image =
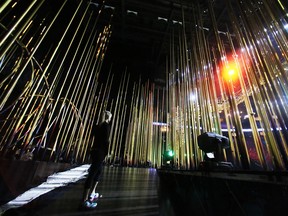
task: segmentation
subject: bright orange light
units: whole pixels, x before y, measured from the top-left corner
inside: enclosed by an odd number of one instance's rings
[[[224,79],[224,80],[229,81],[234,81],[238,79],[238,73],[240,73],[240,68],[239,68],[234,60],[229,60],[231,61],[228,61],[225,65],[222,70],[222,75]]]
[[[247,78],[248,80],[247,73],[247,69],[249,69],[251,64],[250,59],[247,52],[244,50],[240,49],[233,54],[227,54],[226,56],[222,56],[219,62],[219,66],[221,78],[221,80],[225,82],[222,84],[230,84],[226,87],[233,87],[233,91],[237,91],[236,92],[242,88],[241,86],[240,79],[242,79],[243,83],[246,83]]]

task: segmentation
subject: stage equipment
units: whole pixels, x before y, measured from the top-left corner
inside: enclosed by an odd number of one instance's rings
[[[231,148],[230,147],[229,140],[227,137],[211,132],[205,132],[197,137],[198,145],[200,149],[204,152],[204,161],[200,162],[199,169],[203,170],[224,170],[228,169],[229,170],[233,168],[233,163],[224,161],[224,156],[223,149]]]
[[[163,161],[162,168],[172,168],[174,164],[174,151],[172,150],[168,150],[164,152],[163,157]]]

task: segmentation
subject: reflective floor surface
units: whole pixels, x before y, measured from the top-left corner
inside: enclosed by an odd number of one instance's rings
[[[83,209],[81,200],[84,187],[84,182],[86,178],[89,165],[84,165],[72,169],[68,171],[56,173],[48,177],[47,181],[30,190],[13,200],[1,206],[0,207],[0,216],[59,216],[84,216],[88,215],[109,216],[205,216],[264,216],[285,215],[284,212],[288,213],[288,185],[284,182],[276,184],[253,181],[249,178],[241,179],[243,178],[235,179],[236,173],[227,173],[211,172],[209,175],[215,174],[220,175],[224,178],[217,178],[207,177],[208,173],[191,172],[186,173],[182,171],[164,170],[158,170],[150,168],[145,168],[115,167],[105,166],[103,172],[102,178],[98,186],[98,191],[102,196],[98,201],[96,209],[91,210]],[[286,179],[286,175],[281,175],[282,179]],[[230,175],[233,179],[228,178]]]
[[[108,167],[104,168],[101,181],[98,186],[98,191],[102,196],[98,201],[97,209],[89,210],[81,208],[81,200],[85,178],[83,178],[73,183],[57,188],[38,197],[27,204],[17,208],[11,208],[2,213],[3,216],[11,215],[15,216],[19,215],[40,216],[53,216],[59,215],[64,216],[73,215],[86,216],[84,215],[119,216],[123,215],[128,216],[152,216],[161,215],[159,211],[158,192],[158,181],[157,170],[150,168]]]

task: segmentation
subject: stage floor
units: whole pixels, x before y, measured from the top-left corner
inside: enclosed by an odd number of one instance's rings
[[[50,216],[57,215],[66,216],[70,215],[77,216],[93,215],[102,216],[113,216],[111,215],[119,216],[123,215],[128,216],[152,216],[161,215],[159,211],[158,192],[158,178],[156,169],[148,168],[111,167],[104,167],[103,174],[101,181],[98,186],[98,192],[103,196],[99,199],[97,208],[93,210],[86,210],[80,207],[83,190],[83,185],[86,178],[83,178],[76,182],[55,189],[49,192],[44,194],[28,203],[18,208],[10,208],[1,214],[3,215],[11,215],[15,216],[19,215],[40,216]]]
[[[5,216],[9,215],[14,216],[20,215],[24,216],[54,216],[58,215],[65,216],[83,216],[87,215],[108,216],[172,216],[194,215],[201,216],[217,215],[226,216],[230,215],[237,216],[247,215],[256,216],[261,216],[280,215],[284,212],[288,212],[288,195],[287,172],[280,175],[276,173],[232,172],[227,171],[219,172],[207,172],[175,170],[158,170],[151,168],[137,168],[112,166],[104,166],[103,175],[98,187],[98,191],[102,196],[98,201],[98,206],[93,210],[83,209],[81,200],[83,191],[84,183],[89,165],[74,168],[81,171],[73,171],[74,176],[68,172],[59,172],[59,176],[50,176],[45,183],[24,193],[32,195],[33,198],[18,198],[0,206],[0,215]],[[68,180],[71,183],[59,183],[59,181]],[[27,204],[22,200],[28,200]]]

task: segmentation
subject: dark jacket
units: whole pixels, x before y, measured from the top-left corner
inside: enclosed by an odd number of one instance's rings
[[[96,125],[93,127],[92,134],[94,137],[94,142],[91,150],[102,151],[106,154],[108,154],[109,142],[109,138],[111,126],[112,125],[106,122],[103,122],[98,125]]]

